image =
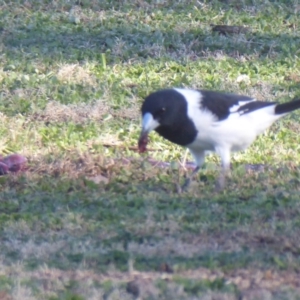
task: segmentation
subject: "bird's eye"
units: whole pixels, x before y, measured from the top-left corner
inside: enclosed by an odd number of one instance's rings
[[[166,109],[164,108],[166,107],[164,107],[160,108],[156,113],[156,117],[158,118],[161,118],[163,114],[164,114]]]
[[[159,115],[165,114],[163,113],[167,110],[165,109],[167,108],[163,107],[159,110],[158,114],[159,112]]]

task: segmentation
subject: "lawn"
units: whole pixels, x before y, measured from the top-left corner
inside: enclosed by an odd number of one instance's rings
[[[178,195],[177,187],[192,170],[184,168],[185,150],[166,141],[153,132],[148,153],[140,155],[136,150],[140,127],[140,109],[143,98],[151,92],[164,87],[193,87],[245,94],[261,100],[283,102],[300,97],[300,6],[297,0],[276,1],[242,0],[213,1],[77,0],[9,0],[0,2],[0,134],[0,154],[20,153],[28,158],[27,171],[0,177],[0,300],[12,300],[168,299],[243,300],[266,299],[300,299],[300,137],[300,112],[295,112],[276,123],[246,151],[234,154],[232,158],[232,172],[225,190],[217,194],[213,189],[218,172],[219,158],[210,154],[204,167],[187,192]],[[249,27],[249,32],[223,35],[212,30],[211,24]],[[171,163],[167,167],[154,161]]]

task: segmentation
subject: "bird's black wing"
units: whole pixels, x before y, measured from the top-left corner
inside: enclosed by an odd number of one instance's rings
[[[257,101],[253,98],[247,96],[232,94],[221,93],[217,92],[204,90],[199,90],[202,96],[201,103],[201,108],[206,109],[210,111],[218,118],[218,121],[221,121],[227,118],[232,113],[239,113],[240,115],[245,114],[258,109],[274,104],[273,102],[269,102]]]
[[[257,101],[253,101],[240,106],[237,110],[237,111],[240,115],[249,113],[256,110],[260,109],[267,106],[273,105],[276,103],[274,102],[269,102]]]

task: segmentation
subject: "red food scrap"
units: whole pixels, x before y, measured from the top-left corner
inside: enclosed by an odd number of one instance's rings
[[[11,155],[4,157],[0,157],[0,175],[2,175],[6,174],[10,171],[11,172],[17,172],[21,170],[25,167],[27,160],[25,157],[18,154],[11,154]]]
[[[8,166],[2,162],[0,162],[0,175],[4,175],[8,173]]]
[[[138,148],[140,153],[143,153],[147,151],[148,137],[148,135],[141,135],[141,137],[139,139],[138,144]]]

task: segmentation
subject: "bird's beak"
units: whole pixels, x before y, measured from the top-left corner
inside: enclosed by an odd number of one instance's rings
[[[138,145],[139,152],[145,152],[148,141],[148,136],[149,132],[155,129],[160,125],[158,121],[154,119],[151,113],[147,113],[143,116],[142,123],[142,130],[139,138]]]

